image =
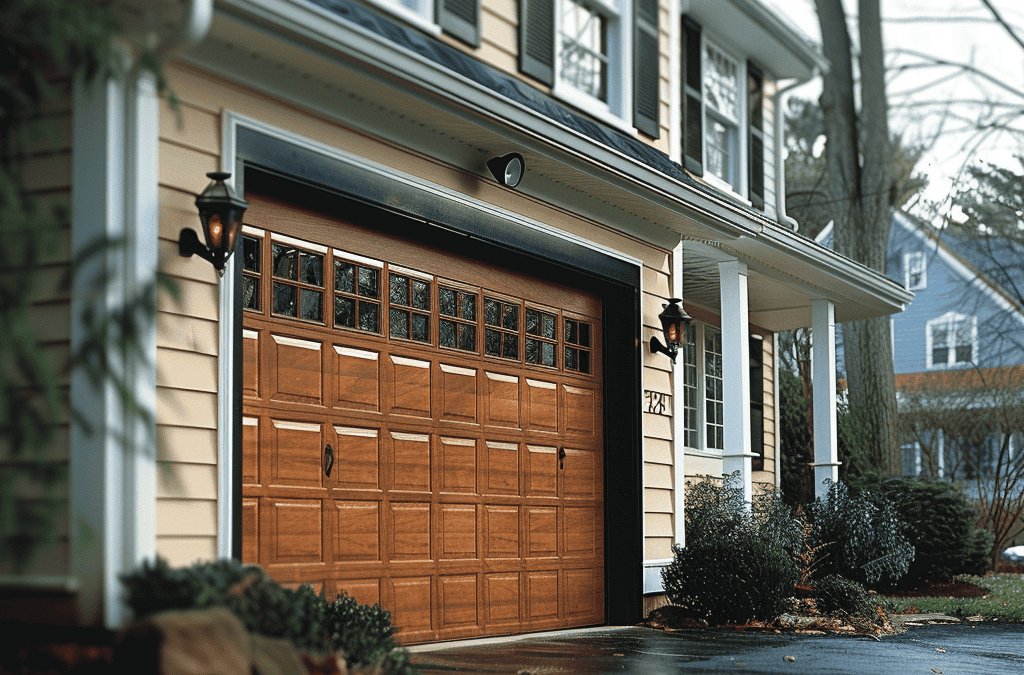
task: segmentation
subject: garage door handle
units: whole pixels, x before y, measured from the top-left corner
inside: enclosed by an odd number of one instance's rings
[[[559,466],[560,470],[564,470],[564,460],[566,456],[566,453],[564,449],[559,449]]]
[[[326,444],[324,451],[324,471],[326,476],[329,477],[334,463],[334,457],[333,450],[330,444]]]

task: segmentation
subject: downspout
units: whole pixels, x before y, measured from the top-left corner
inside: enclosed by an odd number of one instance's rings
[[[816,66],[807,80],[797,80],[779,89],[772,95],[775,112],[774,118],[775,134],[776,203],[777,219],[781,224],[789,226],[794,232],[798,231],[799,226],[798,222],[786,213],[785,184],[785,170],[783,154],[784,144],[784,110],[783,105],[791,90],[820,75],[820,71]]]

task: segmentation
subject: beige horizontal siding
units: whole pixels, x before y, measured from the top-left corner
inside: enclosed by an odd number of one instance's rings
[[[644,543],[644,560],[664,560],[672,557],[672,546],[674,542],[674,537],[647,537]]]
[[[644,439],[643,451],[645,461],[658,464],[672,465],[673,461],[672,452],[672,443],[670,439],[649,438],[649,437]]]
[[[667,465],[645,462],[644,467],[644,486],[653,488],[670,489],[674,487],[672,467]]]
[[[182,390],[216,393],[218,389],[218,360],[216,356],[180,350],[157,347],[157,386]]]
[[[157,424],[172,426],[191,426],[199,428],[217,429],[217,395],[212,393],[187,391],[163,387],[157,387]]]
[[[216,156],[220,155],[221,142],[220,115],[182,102],[175,111],[170,104],[163,102],[160,107],[160,137],[171,144]],[[192,93],[179,92],[183,97]]]
[[[189,565],[196,562],[211,560],[216,558],[217,545],[215,537],[181,536],[159,536],[157,540],[157,554],[168,561],[170,565],[178,567]]]
[[[219,327],[216,321],[198,319],[188,316],[164,312],[157,315],[157,346],[215,356],[219,353]]]
[[[160,500],[157,515],[157,536],[216,536],[217,532],[216,500],[182,499],[165,498]]]
[[[644,493],[645,512],[649,513],[673,513],[673,490],[654,488],[645,488]]]
[[[686,480],[691,480],[697,477],[710,475],[715,476],[721,476],[723,463],[721,457],[710,457],[703,455],[686,453],[685,464]]]
[[[217,500],[217,474],[215,465],[205,464],[193,464],[161,462],[157,472],[158,480],[157,492],[158,498],[163,498]]]
[[[217,436],[216,429],[204,428],[198,428],[187,426],[174,426],[162,424],[157,427],[158,445],[158,459],[163,462],[182,463],[198,463],[215,465],[218,459]]]
[[[649,537],[656,538],[674,538],[672,513],[647,513],[644,520],[645,524],[645,531]]]

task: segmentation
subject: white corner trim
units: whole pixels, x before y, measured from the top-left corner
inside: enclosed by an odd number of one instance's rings
[[[684,365],[680,357],[671,369],[672,399],[673,478],[673,517],[674,543],[685,547],[685,457],[686,453],[685,442],[685,416]],[[683,283],[683,242],[681,241],[673,251],[671,256],[672,284],[672,297],[685,299]]]

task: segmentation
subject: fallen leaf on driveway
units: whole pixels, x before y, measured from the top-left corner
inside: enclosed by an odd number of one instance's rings
[[[942,653],[947,653],[947,650],[942,648],[936,648],[936,651]]]
[[[796,660],[794,656],[792,656],[788,655],[784,657],[786,661],[793,662]]]
[[[930,669],[930,670],[938,675],[942,675],[942,673],[943,671],[933,668]]]

